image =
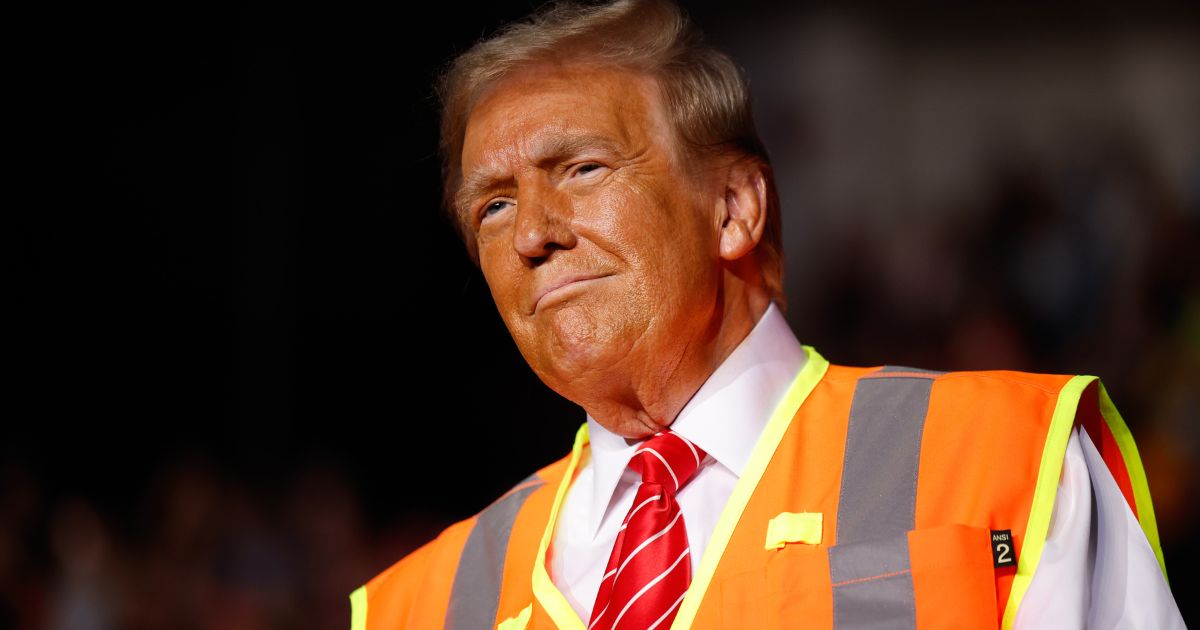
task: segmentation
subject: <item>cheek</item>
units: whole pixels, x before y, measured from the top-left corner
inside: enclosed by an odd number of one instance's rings
[[[645,271],[654,267],[653,261],[670,238],[670,234],[661,234],[658,225],[662,218],[662,209],[650,194],[635,188],[626,188],[599,198],[589,212],[591,218],[589,222],[593,237],[601,248],[611,252],[639,271]]]
[[[480,268],[499,312],[506,322],[510,320],[514,310],[517,306],[517,300],[519,296],[519,284],[517,276],[504,265],[503,258],[487,248],[480,250]]]
[[[668,205],[680,201],[664,199],[650,191],[632,189],[621,195],[613,195],[603,200],[603,207],[593,224],[596,236],[605,240],[603,247],[616,254],[636,270],[648,289],[659,291],[665,290],[667,285],[686,283],[704,276],[706,267],[715,264],[716,244],[702,218],[700,208],[684,203],[676,206]]]
[[[500,226],[494,224],[478,227],[474,234],[476,254],[482,268],[489,263],[494,264],[499,261],[502,254],[505,235]]]

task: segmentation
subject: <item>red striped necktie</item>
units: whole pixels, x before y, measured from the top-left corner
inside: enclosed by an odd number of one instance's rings
[[[678,434],[666,430],[643,442],[628,464],[643,477],[632,506],[619,531],[593,607],[589,630],[629,629],[648,630],[658,627],[669,628],[691,580],[690,550],[682,514],[674,496],[694,475],[706,453]]]

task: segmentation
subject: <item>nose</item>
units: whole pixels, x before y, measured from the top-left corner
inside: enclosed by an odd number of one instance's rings
[[[535,266],[546,260],[554,251],[575,248],[576,238],[572,228],[573,213],[570,201],[562,193],[541,186],[524,189],[517,197],[516,217],[513,238],[514,249],[528,265]]]

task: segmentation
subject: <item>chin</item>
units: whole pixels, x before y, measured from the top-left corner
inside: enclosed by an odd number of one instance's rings
[[[631,344],[627,335],[621,334],[627,322],[610,322],[598,319],[578,308],[561,308],[546,319],[547,327],[540,331],[535,341],[537,360],[531,362],[547,384],[570,400],[574,398],[561,390],[570,388],[572,382],[601,378],[624,357],[628,357]]]

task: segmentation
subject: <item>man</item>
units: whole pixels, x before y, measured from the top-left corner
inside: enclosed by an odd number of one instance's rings
[[[796,340],[782,317],[779,209],[767,157],[753,127],[744,80],[727,56],[704,46],[675,6],[651,0],[588,8],[557,6],[480,44],[457,59],[442,82],[446,201],[472,257],[478,261],[501,315],[526,360],[544,383],[588,412],[571,455],[533,474],[474,518],[455,525],[353,594],[353,627],[543,628],[770,627],[976,627],[1183,626],[1164,579],[1148,490],[1129,434],[1096,379],[999,372],[945,374],[907,368],[864,369],[834,366]]]

